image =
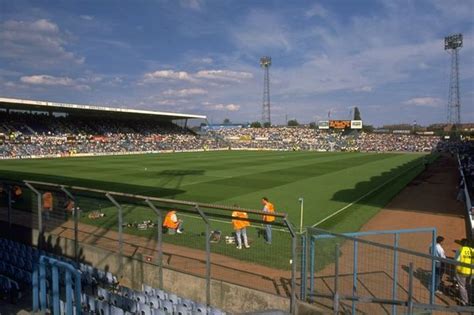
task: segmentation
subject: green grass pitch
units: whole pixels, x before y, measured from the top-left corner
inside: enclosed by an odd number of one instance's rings
[[[265,195],[275,204],[277,211],[287,212],[290,221],[298,228],[300,217],[299,198],[303,196],[305,205],[304,226],[313,225],[346,206],[352,204],[339,214],[317,226],[334,231],[356,231],[424,169],[423,161],[435,157],[422,154],[372,153],[269,152],[263,151],[220,151],[216,152],[183,153],[31,160],[10,160],[0,161],[0,178],[37,180],[175,199],[239,206],[254,209],[261,209],[260,198]],[[288,233],[275,231],[273,245],[265,245],[257,234],[258,223],[248,230],[252,244],[250,249],[240,251],[222,241],[212,245],[213,252],[285,269],[289,268],[290,239]],[[196,248],[204,248],[203,223],[193,215],[182,213],[186,235],[165,236],[165,242]],[[81,218],[83,222],[113,229],[117,229],[116,209],[106,199],[84,198],[78,202],[84,212],[100,209],[108,215],[103,219],[92,221],[85,216]],[[131,222],[154,218],[153,212],[148,208],[138,205],[126,204],[124,221]],[[230,221],[220,218],[212,218],[212,229],[222,231],[224,235],[230,235],[232,231]],[[156,230],[142,231],[126,228],[125,232],[156,238]]]

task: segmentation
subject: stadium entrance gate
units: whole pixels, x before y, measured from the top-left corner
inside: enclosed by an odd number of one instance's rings
[[[408,248],[413,237],[422,237],[427,240],[427,253],[429,245],[433,248],[436,243],[436,228],[427,228],[387,231],[376,231],[338,234],[315,228],[308,228],[301,238],[301,299],[305,300],[324,308],[333,310],[336,315],[340,312],[355,314],[360,313],[373,314],[377,313],[412,314],[419,311],[472,312],[474,308],[456,306],[455,298],[447,297],[443,304],[435,297],[435,268],[441,264],[445,267],[447,275],[454,276],[456,267],[461,264],[455,260],[437,258]]]

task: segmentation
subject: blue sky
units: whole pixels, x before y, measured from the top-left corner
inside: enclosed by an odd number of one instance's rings
[[[323,1],[228,1],[224,0],[86,1],[14,1],[0,0],[0,96],[68,102],[100,104],[111,106],[206,114],[212,122],[220,122],[227,117],[236,122],[260,120],[263,89],[263,72],[259,65],[259,57],[266,55],[272,56],[271,79],[272,121],[278,123],[294,118],[303,123],[326,118],[329,110],[332,118],[347,119],[352,107],[358,106],[366,123],[377,125],[415,121],[424,124],[446,121],[450,58],[443,48],[443,37],[453,33],[464,33],[464,47],[460,50],[462,122],[474,122],[474,1],[440,0],[394,1],[343,0]]]

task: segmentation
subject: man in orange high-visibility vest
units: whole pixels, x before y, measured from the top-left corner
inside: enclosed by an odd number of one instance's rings
[[[163,227],[167,229],[168,234],[174,234],[176,233],[181,234],[182,232],[182,224],[183,222],[177,218],[177,211],[173,210],[172,210],[167,213],[167,214],[164,219],[163,223]]]
[[[50,212],[54,211],[53,210],[53,196],[51,192],[46,192],[42,195],[43,205],[43,212],[45,220],[49,220],[50,216]]]
[[[263,215],[263,221],[267,223],[269,224],[267,224],[265,224],[265,240],[266,244],[271,244],[272,242],[272,231],[271,226],[271,222],[275,221],[275,217],[267,214],[268,215]],[[263,197],[261,201],[263,206],[264,206],[263,211],[264,212],[271,213],[275,212],[274,205],[270,202],[269,201],[267,197]]]
[[[234,230],[235,230],[237,243],[237,249],[242,249],[242,240],[243,238],[244,247],[246,248],[250,248],[249,244],[248,246],[248,241],[246,229],[247,226],[250,226],[250,222],[245,220],[240,220],[243,219],[248,219],[248,214],[245,212],[237,211],[233,211],[232,214],[233,219],[232,222]]]

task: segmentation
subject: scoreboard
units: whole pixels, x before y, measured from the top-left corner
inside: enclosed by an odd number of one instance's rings
[[[350,128],[351,126],[351,121],[349,120],[330,120],[329,123],[329,127],[333,129],[343,129]]]
[[[327,121],[319,121],[318,126],[319,129],[362,129],[363,124],[361,120],[329,120]]]

